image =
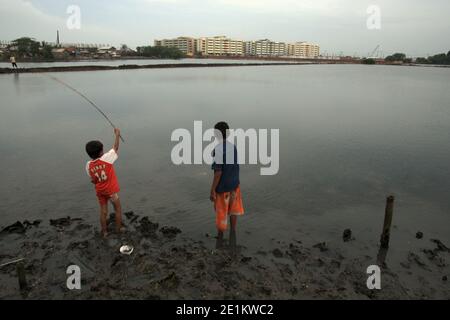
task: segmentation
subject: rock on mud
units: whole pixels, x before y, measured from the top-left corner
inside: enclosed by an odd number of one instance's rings
[[[56,219],[50,219],[50,224],[51,226],[60,227],[66,227],[70,226],[73,222],[83,220],[80,218],[76,218],[72,219],[69,215],[68,217]]]
[[[143,217],[139,222],[139,226],[136,228],[145,236],[154,236],[159,227],[159,225],[160,224],[151,222],[148,217]]]
[[[353,240],[352,236],[352,232],[351,229],[346,229],[345,231],[344,229],[343,236],[343,241],[346,242]]]
[[[277,248],[273,250],[272,253],[276,258],[282,258],[283,256],[283,252],[279,249]]]
[[[0,233],[5,233],[10,234],[14,233],[21,234],[25,233],[29,228],[33,227],[37,227],[41,224],[41,220],[37,220],[32,222],[30,222],[26,220],[22,222],[17,221],[16,223],[15,223],[2,229]]]
[[[321,242],[323,243],[319,243],[313,246],[315,248],[321,249],[319,250],[322,252],[328,251],[328,247],[326,243],[327,242]]]
[[[178,234],[182,232],[181,230],[175,227],[171,227],[165,226],[166,227],[162,227],[159,231],[165,236],[169,238],[175,238],[177,235]]]

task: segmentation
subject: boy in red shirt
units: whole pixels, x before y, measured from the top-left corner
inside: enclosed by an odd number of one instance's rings
[[[92,160],[87,162],[86,167],[86,171],[92,182],[95,186],[96,193],[100,206],[100,214],[101,232],[102,236],[106,238],[108,234],[107,229],[108,201],[111,201],[115,210],[116,231],[120,232],[124,231],[122,225],[122,209],[118,193],[120,189],[113,164],[118,158],[117,150],[119,149],[120,129],[114,128],[115,140],[113,148],[105,154],[103,151],[103,144],[99,141],[91,141],[86,144],[86,152]]]

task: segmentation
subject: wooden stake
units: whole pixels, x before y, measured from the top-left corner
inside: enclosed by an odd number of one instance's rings
[[[16,269],[19,283],[20,290],[24,290],[27,289],[27,283],[25,270],[24,265],[22,262],[18,262],[16,265]]]
[[[383,229],[381,237],[380,242],[382,248],[388,248],[389,246],[390,234],[390,230],[392,222],[393,213],[394,201],[394,196],[389,196],[386,201],[385,215]]]

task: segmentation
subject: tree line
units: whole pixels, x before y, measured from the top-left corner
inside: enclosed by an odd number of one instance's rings
[[[447,54],[443,53],[428,57],[429,58],[418,58],[416,59],[416,63],[423,64],[431,64],[446,65],[450,65],[450,50]]]
[[[10,55],[14,55],[17,57],[25,57],[35,59],[53,60],[54,58],[52,51],[55,47],[43,41],[41,42],[37,41],[33,38],[29,37],[21,37],[11,42],[3,56],[3,58],[8,59]],[[136,55],[150,58],[165,59],[180,59],[185,57],[185,54],[177,48],[157,46],[145,46],[137,47],[137,51],[129,50],[128,46],[122,44],[121,51],[127,52],[128,55]]]
[[[414,63],[423,64],[427,64],[446,65],[450,65],[450,50],[447,54],[443,53],[431,56],[427,58],[421,57],[417,58]],[[390,62],[396,62],[411,63],[412,59],[411,58],[407,58],[405,54],[403,53],[396,53],[394,54],[389,56],[385,58],[385,61]]]
[[[137,47],[137,49],[138,55],[151,58],[168,59],[180,59],[185,57],[184,53],[183,53],[177,48],[172,47],[154,46],[144,46],[142,47]]]
[[[28,37],[22,37],[12,41],[8,48],[11,52],[11,48],[18,48],[13,52],[16,52],[18,56],[36,58],[53,59],[52,46],[43,41],[43,42],[36,41],[35,39]]]

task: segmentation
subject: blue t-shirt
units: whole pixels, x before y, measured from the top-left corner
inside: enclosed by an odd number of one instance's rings
[[[214,161],[211,168],[215,171],[221,171],[222,173],[219,183],[216,188],[216,192],[221,193],[234,191],[238,187],[240,183],[239,178],[239,167],[238,160],[237,149],[234,144],[228,142],[224,143],[223,142],[216,146],[213,152],[213,157]]]

